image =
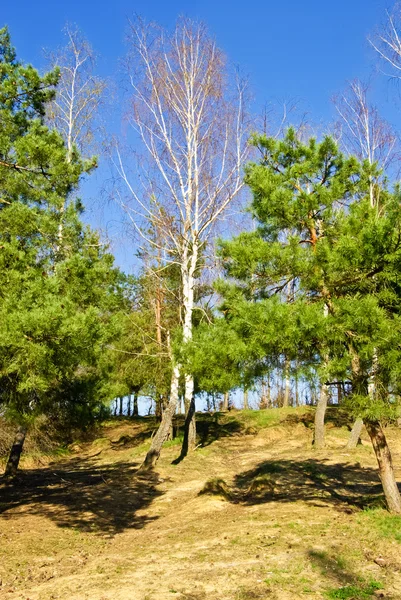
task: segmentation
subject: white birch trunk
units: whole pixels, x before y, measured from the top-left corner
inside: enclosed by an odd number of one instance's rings
[[[192,248],[192,252],[189,261],[185,261],[182,267],[183,291],[184,325],[183,323],[183,338],[184,344],[188,343],[192,338],[192,320],[194,305],[194,291],[195,279],[194,275],[196,268],[198,257],[198,247],[196,242]],[[191,411],[191,417],[187,422],[188,431],[187,434],[188,441],[187,450],[190,451],[194,449],[196,445],[196,429],[195,410],[194,387],[194,379],[192,374],[186,372],[185,377],[185,391],[184,400],[186,416]],[[188,269],[184,268],[189,264]]]

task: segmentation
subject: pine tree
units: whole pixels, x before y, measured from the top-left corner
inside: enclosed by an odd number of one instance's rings
[[[45,105],[53,96],[59,73],[55,70],[41,78],[33,66],[18,63],[7,29],[1,29],[0,34],[0,282],[1,289],[0,316],[0,400],[3,411],[19,425],[19,432],[6,469],[6,475],[15,475],[27,426],[37,414],[46,413],[48,418],[67,423],[69,427],[83,423],[92,415],[104,368],[102,361],[103,350],[116,334],[114,319],[121,307],[121,275],[113,266],[113,259],[102,246],[97,235],[83,226],[80,219],[81,207],[79,201],[70,204],[65,215],[65,228],[62,248],[58,243],[59,211],[65,204],[65,200],[78,186],[81,176],[92,168],[94,161],[83,162],[75,148],[69,156],[61,135],[44,125]]]
[[[364,419],[376,453],[386,499],[390,510],[400,513],[401,505],[392,470],[391,458],[380,423],[381,419],[395,416],[397,408],[398,380],[399,290],[396,274],[399,268],[401,215],[398,190],[375,189],[376,201],[371,203],[370,184],[375,166],[341,154],[333,140],[327,136],[320,144],[313,139],[303,144],[291,129],[282,141],[255,135],[254,141],[261,153],[261,161],[247,166],[246,179],[253,193],[252,212],[258,224],[257,230],[220,245],[226,273],[237,280],[237,284],[220,283],[225,319],[248,346],[248,357],[259,360],[273,355],[296,356],[307,367],[318,370],[321,386],[320,415],[318,421],[322,424],[330,379],[351,379],[353,392],[346,405],[353,414]],[[374,378],[377,393],[369,393],[369,382]],[[287,292],[289,285],[293,291],[289,299]]]

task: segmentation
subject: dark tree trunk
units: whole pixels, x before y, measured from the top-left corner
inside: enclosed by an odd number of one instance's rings
[[[120,397],[119,400],[120,404],[119,405],[119,416],[122,416],[123,414],[123,397]]]
[[[161,395],[160,397],[156,399],[156,403],[155,412],[156,420],[160,422],[162,421],[163,411],[163,399]]]
[[[117,416],[117,410],[118,402],[117,397],[114,402],[114,416]]]
[[[153,469],[160,455],[163,443],[167,440],[170,432],[173,418],[176,409],[177,399],[172,398],[163,414],[158,430],[152,440],[151,446],[139,470],[144,471]]]
[[[195,422],[195,400],[196,399],[192,398],[187,413],[185,421],[184,436],[183,442],[180,455],[174,462],[174,464],[177,464],[187,456],[188,452],[195,449],[196,445],[196,424],[194,427]]]
[[[134,393],[133,404],[133,416],[137,416],[139,415],[138,404],[138,393]]]
[[[315,448],[320,449],[325,448],[325,411],[326,413],[328,399],[327,386],[323,384],[321,390],[315,413],[314,428],[314,438],[313,443]]]
[[[127,407],[127,416],[130,417],[131,415],[131,395],[128,396]]]
[[[355,449],[357,446],[360,439],[360,435],[363,427],[363,421],[361,418],[357,418],[354,423],[351,431],[349,439],[347,445],[347,449]]]
[[[138,471],[145,471],[153,469],[159,457],[164,441],[166,441],[171,430],[173,419],[177,407],[178,397],[178,390],[179,382],[180,368],[177,364],[173,370],[170,397],[169,401],[163,413],[159,427],[155,435],[152,440],[151,446],[144,460]]]
[[[5,478],[12,478],[16,476],[20,459],[27,431],[26,427],[20,426],[16,434],[10,453],[7,463],[4,475]]]
[[[184,400],[185,406],[185,414],[184,437],[182,449],[181,458],[187,455],[188,451],[194,450],[196,446],[196,421],[195,404],[195,400],[193,396],[190,402]]]
[[[196,413],[195,398],[192,398],[188,412],[186,416],[186,423],[188,420],[188,438],[187,451],[191,451],[195,450],[196,446]],[[185,431],[184,433],[184,444],[185,442]]]
[[[378,421],[371,421],[365,420],[365,426],[371,440],[376,456],[378,464],[380,476],[387,505],[389,512],[397,514],[401,514],[401,498],[395,478],[394,473],[391,455],[383,429]]]
[[[244,389],[244,390],[243,409],[245,410],[249,410],[248,392],[248,390],[246,389]]]

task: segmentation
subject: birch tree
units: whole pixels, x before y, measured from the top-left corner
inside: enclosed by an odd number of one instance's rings
[[[214,227],[228,206],[238,195],[243,185],[241,168],[247,156],[245,102],[246,83],[238,78],[233,85],[228,75],[224,56],[202,24],[184,18],[179,20],[171,34],[154,24],[147,24],[140,20],[131,23],[129,34],[129,58],[127,62],[128,78],[132,94],[127,119],[129,124],[137,134],[143,149],[140,176],[141,188],[135,186],[127,171],[125,157],[117,150],[116,165],[121,179],[126,185],[130,196],[123,202],[133,225],[141,237],[145,237],[143,224],[152,221],[163,234],[163,253],[166,259],[179,265],[181,274],[182,298],[182,339],[184,344],[191,340],[195,277],[200,265],[200,256],[211,237]],[[158,434],[154,437],[151,449],[145,462],[147,466],[153,466],[158,456],[177,403],[178,381],[182,375],[185,383],[185,401],[189,431],[188,449],[195,446],[195,422],[194,379],[191,373],[184,372],[179,360],[173,356],[174,365],[169,404],[166,410]],[[149,202],[150,197],[156,198],[157,202]]]
[[[56,128],[63,138],[67,148],[67,159],[70,163],[77,148],[84,156],[91,153],[98,126],[99,109],[104,101],[106,86],[106,82],[95,74],[96,60],[95,54],[89,43],[75,26],[67,25],[65,29],[68,44],[56,52],[48,55],[48,60],[52,68],[57,68],[60,74],[55,97],[47,107],[46,116],[49,126]],[[60,207],[60,219],[58,235],[59,248],[63,241],[64,217],[67,206],[67,198]],[[94,167],[97,159],[92,158]]]
[[[335,107],[340,118],[337,124],[337,128],[340,134],[341,145],[348,154],[357,156],[361,160],[367,160],[372,169],[370,181],[370,199],[372,208],[378,201],[377,193],[379,188],[377,184],[380,173],[384,170],[388,171],[390,167],[399,156],[399,142],[398,137],[392,127],[380,114],[376,106],[369,102],[369,84],[356,79],[349,83],[345,91],[334,99]],[[376,164],[380,171],[373,169]]]
[[[386,19],[383,25],[374,35],[369,38],[369,42],[379,57],[383,66],[383,73],[392,79],[401,80],[401,5],[396,3],[392,12],[386,11]]]

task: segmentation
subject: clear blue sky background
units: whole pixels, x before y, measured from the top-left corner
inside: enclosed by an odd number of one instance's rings
[[[0,24],[8,24],[20,58],[40,68],[44,65],[43,48],[51,49],[64,44],[62,29],[67,21],[77,24],[100,55],[99,72],[105,76],[118,78],[119,60],[125,53],[124,38],[128,18],[136,13],[170,28],[178,15],[183,14],[205,21],[230,60],[249,75],[256,106],[272,100],[299,99],[314,123],[328,123],[334,114],[329,98],[342,89],[349,78],[369,76],[374,70],[375,56],[368,44],[367,37],[385,19],[385,10],[392,5],[383,0],[338,0],[332,3],[321,0],[259,0],[247,2],[220,0],[197,0],[190,2],[179,0],[140,0],[136,2],[95,0],[20,0],[16,2],[3,2],[0,11]],[[93,212],[105,173],[102,169],[84,191],[92,197],[86,200],[91,209],[90,221],[108,228],[112,235],[118,231],[118,214],[110,207],[103,207],[99,214]],[[396,123],[399,114],[391,102],[388,84],[382,76],[376,83],[376,99],[380,101],[383,113]],[[131,263],[132,250],[118,235],[114,241],[114,249],[119,263],[129,270]]]

